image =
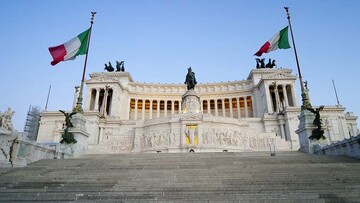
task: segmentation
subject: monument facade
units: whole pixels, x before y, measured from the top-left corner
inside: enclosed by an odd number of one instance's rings
[[[275,146],[276,150],[300,150],[299,137],[297,133],[301,108],[298,102],[296,87],[296,76],[292,74],[292,70],[287,68],[260,68],[251,70],[246,79],[228,82],[210,83],[197,83],[195,78],[189,83],[187,75],[185,84],[159,84],[135,82],[129,72],[122,71],[114,72],[98,72],[90,74],[90,78],[86,82],[87,88],[84,109],[85,128],[88,135],[84,148],[88,154],[146,152],[187,152],[191,150],[196,152],[245,151],[269,151],[270,146]],[[356,121],[357,117],[350,113],[345,113],[345,109],[341,106],[325,106],[322,112],[324,134],[327,142],[331,143],[348,138],[358,133]],[[59,112],[42,112],[39,131],[37,138],[37,143],[56,143],[60,142],[64,124],[64,116]],[[190,67],[187,74],[193,73]]]

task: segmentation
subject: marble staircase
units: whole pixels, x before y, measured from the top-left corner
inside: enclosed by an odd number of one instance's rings
[[[337,156],[324,156],[308,155],[298,152],[278,152],[272,158],[268,152],[246,152],[240,153],[224,152],[222,153],[192,153],[186,154],[166,153],[91,155],[87,155],[74,159],[41,160],[23,168],[5,169],[0,169],[0,202],[147,202],[151,203],[168,202],[198,202],[202,203],[219,202],[233,202],[250,203],[261,202],[265,203],[286,202],[360,202],[360,161],[355,159]]]

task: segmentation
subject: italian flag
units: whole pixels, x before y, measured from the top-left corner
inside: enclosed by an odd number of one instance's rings
[[[264,53],[268,53],[277,49],[286,49],[290,48],[290,46],[288,38],[288,26],[285,27],[285,28],[281,30],[277,33],[264,44],[254,55],[259,56],[260,56]]]
[[[76,58],[76,56],[86,54],[87,50],[88,42],[89,38],[90,28],[89,29],[83,32],[76,37],[65,43],[57,46],[51,47],[49,47],[49,51],[53,58],[53,60],[51,63],[53,66],[62,61],[72,60]]]

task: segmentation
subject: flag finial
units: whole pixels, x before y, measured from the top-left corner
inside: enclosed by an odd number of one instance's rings
[[[285,10],[287,15],[287,19],[290,19],[289,7],[284,7]]]
[[[91,20],[91,24],[93,24],[94,17],[97,12],[91,12],[92,15]]]

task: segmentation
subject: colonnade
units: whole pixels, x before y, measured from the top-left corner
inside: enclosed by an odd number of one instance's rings
[[[157,118],[163,117],[167,117],[171,115],[176,114],[181,112],[181,100],[175,99],[164,100],[158,99],[146,99],[130,98],[129,119],[132,120],[141,120]],[[252,96],[245,96],[243,97],[236,97],[213,99],[205,99],[201,100],[201,109],[203,113],[207,113],[216,116],[228,117],[235,118],[253,117],[253,111]]]
[[[104,87],[106,88],[93,88],[91,91],[91,97],[89,110],[94,110],[99,111],[101,115],[110,115],[111,111],[113,90],[107,86]]]
[[[273,82],[272,85],[267,85],[266,92],[267,96],[265,96],[271,100],[272,101],[268,101],[267,104],[268,112],[271,113],[275,112],[279,112],[283,110],[288,106],[296,106],[296,99],[295,94],[293,94],[295,91],[293,85],[282,84],[278,84],[275,82]]]

